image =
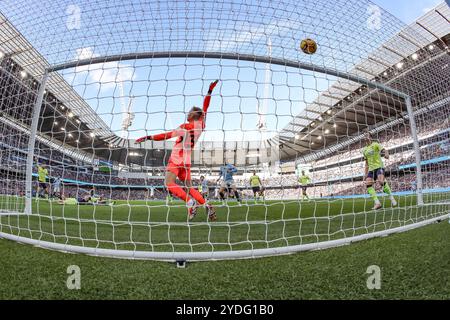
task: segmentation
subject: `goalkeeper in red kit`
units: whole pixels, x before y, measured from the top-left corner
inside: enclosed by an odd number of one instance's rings
[[[190,221],[196,216],[198,205],[205,205],[208,215],[209,220],[213,221],[216,220],[215,209],[209,204],[205,200],[198,190],[192,187],[191,174],[191,153],[196,143],[205,129],[205,124],[207,112],[209,107],[212,93],[219,80],[210,83],[208,93],[204,99],[203,108],[193,107],[189,112],[187,119],[187,123],[183,124],[176,129],[172,131],[156,135],[143,137],[136,140],[136,145],[147,140],[161,141],[177,137],[166,170],[166,178],[165,183],[168,191],[173,195],[187,203],[189,218]],[[184,183],[185,189],[175,183],[177,178]]]

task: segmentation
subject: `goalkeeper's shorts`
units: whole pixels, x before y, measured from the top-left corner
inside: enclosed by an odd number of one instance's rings
[[[189,165],[179,164],[175,164],[170,159],[167,167],[167,171],[171,172],[176,175],[179,180],[183,182],[186,181],[191,181],[191,166]]]

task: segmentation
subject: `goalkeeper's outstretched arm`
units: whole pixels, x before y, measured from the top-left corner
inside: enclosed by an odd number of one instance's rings
[[[207,113],[210,103],[212,93],[219,80],[216,80],[210,84],[208,92],[204,99],[203,106],[203,112],[206,113]]]
[[[191,124],[182,124],[178,129],[171,131],[151,136],[147,136],[137,139],[135,143],[138,144],[143,142],[147,140],[160,141],[167,140],[176,137],[181,136],[185,134],[186,130],[191,130],[195,127]]]
[[[172,131],[168,132],[156,135],[150,136],[152,135],[143,137],[137,139],[135,142],[137,144],[141,143],[147,140],[161,141],[170,139],[177,135],[175,135],[175,131]]]

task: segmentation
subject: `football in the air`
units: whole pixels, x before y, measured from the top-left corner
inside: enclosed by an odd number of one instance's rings
[[[317,42],[309,38],[308,38],[301,41],[300,48],[305,54],[312,54],[316,53],[318,47]]]

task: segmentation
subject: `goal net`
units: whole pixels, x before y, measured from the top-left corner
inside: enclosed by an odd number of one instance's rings
[[[80,0],[73,4],[63,1],[4,0],[0,4],[0,237],[64,251],[129,258],[178,259],[220,259],[273,255],[333,246],[407,230],[448,218],[450,207],[450,61],[448,45],[450,9],[443,3],[408,26],[369,1],[299,1],[147,1],[121,2]],[[301,48],[302,39],[312,47]]]

